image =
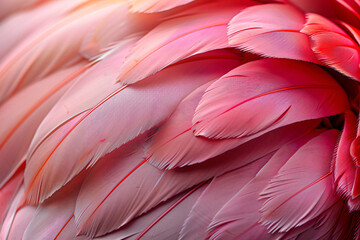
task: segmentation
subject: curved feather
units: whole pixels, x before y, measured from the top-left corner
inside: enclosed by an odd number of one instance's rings
[[[0,187],[8,180],[21,163],[26,154],[37,128],[43,119],[56,102],[69,87],[76,76],[86,69],[84,62],[68,68],[59,71],[25,88],[0,106],[0,121],[2,125],[0,129]]]
[[[72,181],[57,192],[50,198],[45,201],[37,208],[33,218],[25,230],[24,235],[22,239],[26,240],[37,239],[74,239],[77,234],[74,219],[74,212],[76,200],[85,174],[83,172]],[[73,228],[69,230],[69,225],[73,224]],[[81,239],[87,239],[84,235]]]
[[[33,217],[35,213],[36,207],[30,206],[26,206],[17,211],[8,234],[7,239],[12,240],[22,240],[23,238],[24,233],[26,229]]]
[[[36,34],[36,32],[47,26],[64,17],[85,0],[66,0],[64,1],[60,0],[55,1],[49,1],[39,6],[32,8],[26,10],[10,16],[0,22],[0,36],[7,36],[0,39],[0,61],[18,45],[25,39],[29,37],[29,35]]]
[[[355,178],[355,163],[353,158],[350,153],[350,147],[352,143],[356,136],[356,132],[357,120],[355,115],[350,111],[345,111],[345,122],[343,130],[337,147],[336,156],[334,160],[334,176],[337,187],[337,191],[342,195],[347,198],[352,197],[352,190]]]
[[[246,8],[232,19],[229,24],[228,30],[229,42],[232,47],[236,47],[242,49],[266,56],[274,57],[295,59],[313,62],[318,62],[311,50],[310,42],[308,36],[300,32],[305,22],[305,18],[304,14],[295,8],[289,5],[279,4],[265,4]]]
[[[81,233],[91,236],[98,236],[120,227],[131,221],[135,217],[141,215],[157,205],[161,202],[166,200],[187,189],[227,170],[228,166],[220,168],[219,164],[210,164],[200,167],[174,171],[159,170],[147,163],[143,163],[143,160],[137,152],[137,159],[132,155],[131,159],[119,158],[103,162],[96,166],[85,181],[80,193],[75,212],[75,218]],[[265,157],[253,163],[250,162],[256,159],[245,159],[237,165],[246,167],[248,170],[247,164],[256,165],[264,162],[269,158]],[[235,155],[232,156],[238,160],[241,159]],[[97,192],[96,199],[92,196]],[[100,182],[98,176],[102,176]],[[127,175],[131,169],[131,174]],[[106,173],[109,177],[104,177]]]
[[[9,180],[0,190],[0,230],[3,223],[5,216],[6,216],[10,206],[19,189],[23,182],[24,165],[22,165]]]
[[[270,232],[285,232],[295,227],[300,226],[317,217],[338,200],[331,178],[333,172],[329,169],[335,144],[339,133],[335,130],[328,130],[308,142],[298,150],[280,170],[261,194],[261,199],[265,200],[263,207],[260,210],[262,214],[261,223],[267,226]]]
[[[193,120],[193,128],[195,135],[211,138],[240,138],[262,132],[266,132],[291,123],[334,115],[344,112],[348,107],[347,98],[343,90],[333,78],[320,68],[308,63],[282,59],[265,59],[251,62],[243,65],[229,72],[210,86],[202,98],[195,112]]]
[[[16,218],[17,210],[20,204],[22,195],[24,194],[24,187],[22,183],[23,183],[21,180],[21,185],[16,192],[16,194],[13,199],[9,208],[6,216],[1,227],[0,232],[0,239],[4,239],[6,240],[8,237],[15,219]]]
[[[170,170],[160,170],[154,167],[141,157],[141,153],[136,152],[137,158],[131,157],[118,159],[115,154],[114,159],[110,155],[117,153],[114,152],[106,157],[106,160],[100,161],[94,166],[86,179],[80,192],[75,211],[75,218],[81,232],[91,236],[104,234],[112,229],[118,228],[129,222],[135,217],[145,212],[180,192],[197,184],[206,180],[237,168],[243,167],[256,164],[255,160],[261,158],[261,161],[267,161],[271,155],[270,153],[279,148],[283,144],[294,139],[294,136],[299,136],[308,131],[314,127],[314,123],[302,123],[280,129],[256,139],[223,154],[198,165]],[[134,146],[142,147],[138,143]],[[124,149],[128,148],[125,144]],[[291,131],[294,135],[289,134]],[[261,144],[262,148],[258,147]]]
[[[165,18],[166,18],[166,14],[138,14],[130,13],[129,10],[128,2],[124,1],[116,8],[99,22],[91,27],[87,32],[81,45],[80,50],[81,55],[89,59],[93,58],[103,52],[109,47],[114,44],[118,47],[118,42],[124,39],[133,38],[134,35],[138,36],[146,33],[147,32]]]
[[[230,199],[229,199],[208,224],[207,230],[209,239],[235,239],[241,237],[243,239],[264,239],[271,238],[266,228],[258,225],[261,218],[261,214],[258,210],[263,206],[264,200],[258,199],[260,194],[271,179],[273,177],[277,174],[279,170],[294,154],[297,150],[307,142],[320,133],[319,131],[314,131],[305,136],[283,146],[277,151],[260,171],[256,175],[253,179]]]
[[[159,12],[169,10],[174,8],[180,6],[187,4],[194,1],[195,0],[150,0],[146,1],[138,0],[130,0],[130,10],[134,12],[141,12],[148,13]]]
[[[141,234],[141,232],[147,228],[152,222],[157,219],[172,206],[178,202],[181,198],[185,196],[185,193],[180,193],[171,199],[159,204],[154,208],[139,217],[134,219],[119,229],[108,234],[94,238],[94,239],[99,240],[111,240],[116,239],[121,240],[125,239],[127,240],[134,239]]]
[[[236,193],[250,182],[264,165],[265,162],[258,161],[256,164],[252,164],[246,167],[240,168],[216,177],[210,183],[196,202],[191,210],[189,215],[181,230],[179,239],[206,239],[207,235],[206,234],[209,226],[213,218],[226,202],[230,200]]]
[[[35,150],[29,159],[25,175],[26,194],[29,203],[36,203],[45,199],[67,182],[84,168],[92,166],[98,159],[144,132],[152,128],[166,119],[176,107],[179,102],[196,87],[220,76],[237,65],[239,61],[235,59],[214,59],[210,58],[176,65],[153,76],[151,80],[145,81],[126,87],[119,88],[102,100],[95,106],[83,113],[82,117],[78,118],[70,124],[66,123],[60,128],[51,133]],[[72,150],[76,144],[77,151]],[[63,171],[58,171],[59,166]],[[68,129],[64,132],[62,128]]]
[[[136,37],[119,42],[115,47],[95,60],[89,65],[89,69],[85,72],[63,96],[46,116],[40,125],[34,137],[31,145],[29,149],[29,155],[31,155],[38,145],[50,134],[67,121],[75,117],[85,111],[89,110],[95,106],[105,98],[120,87],[115,84],[117,71],[120,67],[128,50],[130,49]]]
[[[65,66],[68,66],[81,60],[82,58],[78,52],[84,36],[92,26],[112,12],[118,0],[104,1],[88,4],[59,21],[45,28],[41,31],[22,42],[19,46],[6,57],[0,65],[0,101],[2,101],[7,97],[20,89],[30,83],[36,81],[57,70]],[[71,34],[71,38],[67,37]]]
[[[319,15],[313,14],[307,14],[307,22],[301,32],[308,34],[311,37],[312,49],[320,60],[321,60],[326,64],[340,72],[359,81],[360,77],[360,71],[359,66],[360,58],[359,53],[360,49],[358,44],[346,33],[339,27],[329,20]]]
[[[262,134],[257,134],[247,137],[239,139],[224,139],[226,140],[209,139],[195,136],[191,128],[192,124],[192,118],[199,101],[205,90],[211,82],[198,88],[183,100],[169,119],[159,130],[150,140],[147,146],[147,157],[150,162],[157,167],[169,169],[190,165],[202,162],[210,158],[214,157],[251,140]]]
[[[138,41],[134,48],[127,58],[120,70],[119,81],[125,84],[131,84],[143,79],[178,61],[191,56],[209,51],[228,47],[228,42],[226,34],[226,28],[229,21],[239,10],[253,4],[252,1],[247,0],[237,4],[222,4],[218,3],[204,6],[197,11],[188,13],[183,13],[184,17],[180,17],[164,22],[155,28]]]
[[[315,219],[308,222],[301,226],[291,230],[288,232],[275,234],[277,238],[282,240],[287,239],[293,239],[306,240],[311,239],[315,240],[332,239],[348,239],[348,238],[357,218],[355,215],[350,214],[345,202],[339,199],[337,202],[327,209]]]

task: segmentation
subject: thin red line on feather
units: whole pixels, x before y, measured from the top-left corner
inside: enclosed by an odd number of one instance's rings
[[[329,86],[317,85],[303,85],[301,86],[296,86],[283,88],[277,89],[267,92],[260,94],[245,100],[239,103],[228,109],[216,116],[211,119],[207,120],[203,120],[208,122],[215,119],[228,112],[245,103],[258,98],[275,93],[288,90],[294,90],[306,88],[324,88]],[[199,121],[194,124],[195,125],[199,123],[203,121]],[[237,74],[236,76],[238,76]]]
[[[82,73],[92,65],[91,63],[84,66],[80,69],[78,70],[63,81],[52,89],[44,96],[29,109],[26,113],[20,120],[10,131],[8,134],[0,144],[0,150],[3,148],[6,143],[21,125],[25,122],[28,117],[30,117],[33,112],[55,93],[72,80],[76,77]]]
[[[117,183],[115,187],[111,189],[111,190],[100,203],[94,210],[91,214],[87,219],[83,225],[85,225],[93,215],[98,209],[105,201],[115,190],[121,183],[125,180],[136,170],[145,163],[148,159],[149,158],[146,158],[141,162],[134,168],[125,176]],[[80,233],[82,228],[80,228],[78,233]]]
[[[25,192],[24,197],[26,197],[34,183],[37,178],[44,167],[45,165],[56,150],[71,132],[87,117],[94,111],[99,107],[110,99],[118,93],[125,89],[128,86],[126,85],[125,85],[113,92],[105,98],[95,106],[82,117],[81,118],[67,133],[60,141],[53,150],[48,157],[44,162],[34,177],[29,186],[27,189],[26,194]]]
[[[135,240],[139,240],[142,237],[158,222],[173,209],[190,195],[198,189],[203,185],[207,182],[206,181],[199,184],[192,189],[186,194],[177,201],[172,205],[163,213],[141,233]]]
[[[54,240],[55,240],[59,237],[60,233],[64,230],[67,225],[74,216],[74,215],[73,213],[70,217],[65,223],[58,233],[55,237]]]
[[[118,82],[121,81],[122,78],[132,70],[141,62],[146,58],[163,47],[183,37],[191,34],[195,32],[200,31],[205,29],[214,27],[223,26],[228,24],[228,22],[224,22],[226,23],[222,23],[214,24],[196,29],[189,32],[187,32],[167,42],[143,57],[143,58],[139,60],[129,69],[120,75],[119,78]]]
[[[306,186],[297,192],[281,203],[281,204],[268,214],[266,215],[270,215],[272,214],[276,211],[283,205],[297,195],[307,189],[320,182],[331,175],[333,172],[334,171],[330,171],[330,172],[326,174],[310,184]]]
[[[180,133],[176,135],[159,146],[153,151],[152,152],[148,158],[147,156],[148,160],[152,155],[152,153],[153,153],[161,148],[165,145],[167,144],[178,137],[187,132],[191,130],[193,128],[189,127],[191,128],[187,129]]]

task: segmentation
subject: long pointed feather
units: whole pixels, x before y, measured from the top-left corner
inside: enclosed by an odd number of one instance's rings
[[[282,146],[272,157],[267,163],[248,184],[239,191],[222,207],[208,224],[208,228],[204,231],[209,233],[208,238],[213,239],[235,239],[240,236],[243,239],[263,239],[271,237],[265,227],[258,226],[261,218],[261,214],[259,211],[265,200],[258,200],[259,196],[273,176],[277,174],[279,170],[299,148],[315,136],[321,132],[317,131],[314,131],[309,134],[295,141]]]
[[[334,130],[329,130],[314,138],[299,149],[280,170],[278,174],[271,180],[269,184],[261,194],[261,199],[266,199],[261,211],[262,215],[261,222],[268,227],[270,232],[285,232],[297,226],[302,225],[318,216],[338,200],[332,184],[330,165],[334,148],[338,135],[338,131]]]
[[[283,144],[293,139],[293,135],[288,132],[292,132],[298,137],[309,130],[313,124],[299,124],[301,125],[291,126],[265,135],[224,154],[200,164],[185,168],[170,170],[160,170],[154,167],[141,157],[141,153],[136,153],[139,157],[133,156],[120,160],[115,156],[109,156],[106,160],[98,162],[92,169],[84,183],[77,202],[75,213],[75,219],[82,233],[90,235],[100,235],[124,225],[130,221],[135,217],[147,211],[161,202],[182,191],[196,184],[234,169],[252,164],[258,164],[254,160],[264,157],[260,161],[267,161],[272,152],[277,149]],[[274,142],[274,136],[283,136],[277,137]],[[260,143],[263,147],[259,148]]]
[[[180,101],[195,88],[221,75],[238,64],[238,59],[213,59],[209,58],[196,61],[179,64],[160,72],[152,77],[152,80],[140,82],[136,85],[120,87],[98,103],[75,121],[71,120],[71,124],[66,124],[47,137],[36,149],[30,157],[25,174],[25,180],[27,200],[31,203],[41,202],[62,186],[84,168],[92,165],[101,157],[165,120],[171,113]],[[77,151],[71,151],[76,144]],[[62,172],[58,172],[58,167],[62,167]],[[64,127],[68,129],[63,132]]]
[[[2,128],[0,128],[0,187],[6,182],[20,164],[29,147],[37,128],[43,119],[55,103],[70,86],[75,77],[83,72],[87,67],[82,63],[57,72],[29,86],[4,103],[0,108],[0,121],[2,124]]]
[[[188,14],[184,13],[186,17],[179,17],[161,24],[139,40],[133,50],[127,58],[120,71],[119,80],[124,84],[131,84],[143,79],[178,61],[191,56],[209,51],[228,47],[228,42],[226,34],[226,28],[228,21],[241,9],[254,3],[247,0],[237,4],[222,4],[219,9],[219,3],[199,8],[199,12]],[[216,14],[213,14],[215,10]]]
[[[78,54],[84,35],[90,27],[113,11],[117,1],[106,1],[90,4],[84,7],[58,22],[51,25],[34,35],[24,41],[6,57],[0,65],[0,102],[17,91],[28,84],[42,78],[60,68],[80,61],[83,58]],[[67,37],[72,34],[71,38]]]

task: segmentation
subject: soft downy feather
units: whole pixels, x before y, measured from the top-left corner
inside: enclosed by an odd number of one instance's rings
[[[193,128],[195,135],[210,138],[239,138],[252,135],[260,132],[264,133],[279,127],[296,122],[330,116],[344,112],[348,107],[348,101],[345,93],[339,84],[333,78],[320,68],[309,63],[283,59],[264,59],[247,63],[231,71],[215,82],[206,90],[195,112],[193,120]]]
[[[231,58],[205,58],[175,65],[164,70],[153,76],[147,81],[143,81],[133,85],[119,88],[98,103],[97,105],[77,116],[76,120],[72,119],[54,131],[36,147],[35,151],[30,155],[25,174],[26,195],[28,203],[35,203],[43,201],[83,169],[91,166],[101,157],[148,130],[165,120],[173,111],[179,102],[194,89],[207,82],[222,75],[239,64],[239,60]],[[76,144],[76,151],[72,150]],[[63,169],[60,173],[57,168]]]
[[[318,58],[326,64],[340,72],[359,81],[360,81],[360,71],[359,64],[360,60],[359,51],[359,43],[353,40],[350,36],[334,23],[327,19],[319,15],[313,14],[307,14],[307,22],[301,32],[308,34],[311,38],[312,49]]]
[[[306,34],[300,32],[305,22],[305,17],[303,13],[292,6],[280,4],[267,4],[247,8],[234,17],[229,24],[228,30],[229,42],[231,46],[256,53],[265,56],[295,59],[318,63],[311,49],[309,38]]]
[[[264,200],[258,199],[260,194],[271,179],[273,177],[277,174],[279,170],[297,150],[307,142],[322,132],[318,130],[315,130],[303,137],[285,145],[280,148],[250,182],[239,191],[236,192],[233,197],[226,202],[219,210],[215,216],[209,221],[207,230],[206,228],[204,233],[208,232],[207,239],[236,239],[238,238],[251,240],[258,239],[268,239],[270,236],[266,228],[260,225],[261,214],[258,210],[263,206]]]
[[[226,34],[226,29],[228,21],[241,9],[253,4],[251,0],[247,0],[240,3],[215,3],[203,6],[192,11],[182,13],[183,17],[179,17],[165,22],[155,28],[137,42],[134,48],[127,58],[120,70],[119,81],[123,84],[132,84],[149,76],[180,60],[190,57],[197,54],[217,49],[225,48],[229,46]],[[216,12],[216,14],[211,13]]]
[[[261,223],[268,227],[269,232],[285,232],[302,225],[317,217],[338,200],[331,178],[332,174],[330,167],[333,151],[339,134],[337,130],[328,130],[308,142],[298,150],[280,170],[276,176],[272,178],[269,184],[261,194],[261,199],[265,199],[265,203],[260,210],[262,215]]]

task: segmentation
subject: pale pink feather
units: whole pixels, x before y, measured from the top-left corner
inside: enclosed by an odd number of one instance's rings
[[[188,13],[183,13],[184,17],[179,17],[161,24],[155,28],[138,41],[134,48],[127,58],[120,70],[119,79],[123,84],[131,84],[143,79],[153,74],[178,61],[191,56],[209,51],[228,47],[228,40],[226,34],[227,25],[231,18],[241,9],[253,4],[251,0],[247,0],[240,3],[223,4],[217,3],[202,7]]]
[[[30,83],[38,80],[55,71],[60,69],[65,66],[69,66],[83,59],[78,53],[85,34],[92,26],[112,12],[117,3],[113,1],[104,1],[90,4],[88,3],[89,6],[85,7],[50,25],[23,41],[4,59],[0,65],[0,101],[2,101],[7,97],[20,89]]]
[[[70,87],[74,77],[82,72],[84,63],[81,63],[76,65],[56,72],[45,78],[26,87],[0,106],[0,121],[2,126],[0,129],[0,187],[8,180],[20,164],[25,156],[36,131],[42,120],[66,90]]]
[[[27,189],[27,198],[31,204],[45,199],[67,182],[84,168],[92,166],[98,159],[144,132],[152,128],[166,119],[176,107],[179,102],[195,88],[215,78],[219,77],[238,64],[238,60],[223,58],[205,58],[179,64],[160,72],[149,79],[127,87],[123,86],[119,88],[102,100],[95,106],[83,113],[82,117],[76,117],[77,120],[72,119],[53,132],[40,143],[29,157],[27,169],[25,173],[25,181]],[[106,121],[106,125],[99,124]],[[72,151],[75,145],[77,150]],[[61,172],[57,171],[60,166]]]

